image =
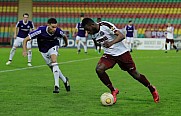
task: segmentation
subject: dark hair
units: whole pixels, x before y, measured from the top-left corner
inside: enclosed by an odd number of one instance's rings
[[[95,23],[91,18],[84,18],[82,21],[82,26],[85,27],[85,25]]]
[[[57,24],[57,20],[54,18],[49,18],[47,23],[50,24]]]
[[[84,13],[82,13],[81,12],[80,17],[84,17]]]
[[[97,18],[97,23],[100,22],[101,22],[101,18]]]
[[[97,18],[97,20],[101,20],[101,18]]]
[[[129,20],[129,23],[133,21],[131,20]]]
[[[23,16],[23,18],[25,14],[26,15],[29,17],[29,14],[28,13],[24,13]]]

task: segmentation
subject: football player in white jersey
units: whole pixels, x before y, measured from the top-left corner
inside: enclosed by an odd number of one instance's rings
[[[132,77],[141,83],[150,90],[151,93],[155,102],[159,102],[159,96],[157,91],[155,87],[150,84],[150,83],[143,74],[140,74],[136,69],[136,67],[134,61],[133,61],[129,51],[122,42],[123,38],[124,40],[124,35],[116,28],[114,24],[110,23],[111,22],[102,21],[99,23],[95,23],[92,19],[88,18],[84,18],[82,22],[82,25],[88,33],[92,35],[95,39],[97,43],[102,44],[104,52],[103,56],[100,59],[98,63],[96,68],[96,72],[101,81],[109,88],[114,98],[114,103],[116,103],[117,99],[116,97],[119,92],[119,90],[115,88],[114,87],[112,84],[106,71],[107,70],[114,67],[116,63],[117,64],[118,64],[121,69],[128,72]]]
[[[173,45],[174,50],[175,48],[177,53],[178,51],[178,50],[176,46],[174,44],[174,39],[173,41],[174,35],[174,27],[172,27],[170,23],[167,23],[168,26],[166,31],[167,31],[166,37],[165,48],[165,53],[167,53],[167,45],[170,41],[171,45],[172,47]]]

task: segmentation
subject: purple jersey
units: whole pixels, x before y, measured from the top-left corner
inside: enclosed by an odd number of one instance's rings
[[[83,27],[82,28],[82,23],[80,21],[76,26],[76,27],[78,30],[78,34],[76,34],[80,37],[85,37],[85,31]]]
[[[49,49],[55,46],[59,46],[59,42],[58,37],[60,37],[60,38],[64,36],[64,32],[59,28],[56,28],[56,30],[54,34],[51,34],[47,32],[48,28],[47,26],[40,26],[38,29],[29,33],[29,37],[32,39],[36,39],[37,37],[37,40],[39,51],[44,53],[48,52]]]
[[[132,25],[133,26],[128,25],[125,27],[127,34],[126,32],[126,37],[133,37],[134,30],[134,26]]]
[[[16,29],[18,26],[19,30],[17,36],[18,37],[23,38],[27,37],[29,32],[30,32],[30,29],[34,29],[34,25],[32,21],[29,21],[26,23],[22,20],[20,21],[16,24]]]

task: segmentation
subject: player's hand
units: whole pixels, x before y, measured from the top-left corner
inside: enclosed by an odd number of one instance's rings
[[[66,44],[61,47],[67,47],[68,44]]]
[[[22,51],[24,52],[22,53],[25,58],[27,56],[27,52],[26,51]]]
[[[76,38],[77,34],[75,34],[74,33],[73,38]]]
[[[16,35],[14,35],[14,39],[16,39]]]
[[[103,43],[103,45],[106,49],[107,48],[111,47],[113,45],[112,42],[106,41]]]

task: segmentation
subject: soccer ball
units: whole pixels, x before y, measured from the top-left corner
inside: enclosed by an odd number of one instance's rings
[[[102,104],[103,105],[108,106],[113,105],[114,101],[113,95],[110,93],[106,92],[102,94],[100,98],[100,100]]]

